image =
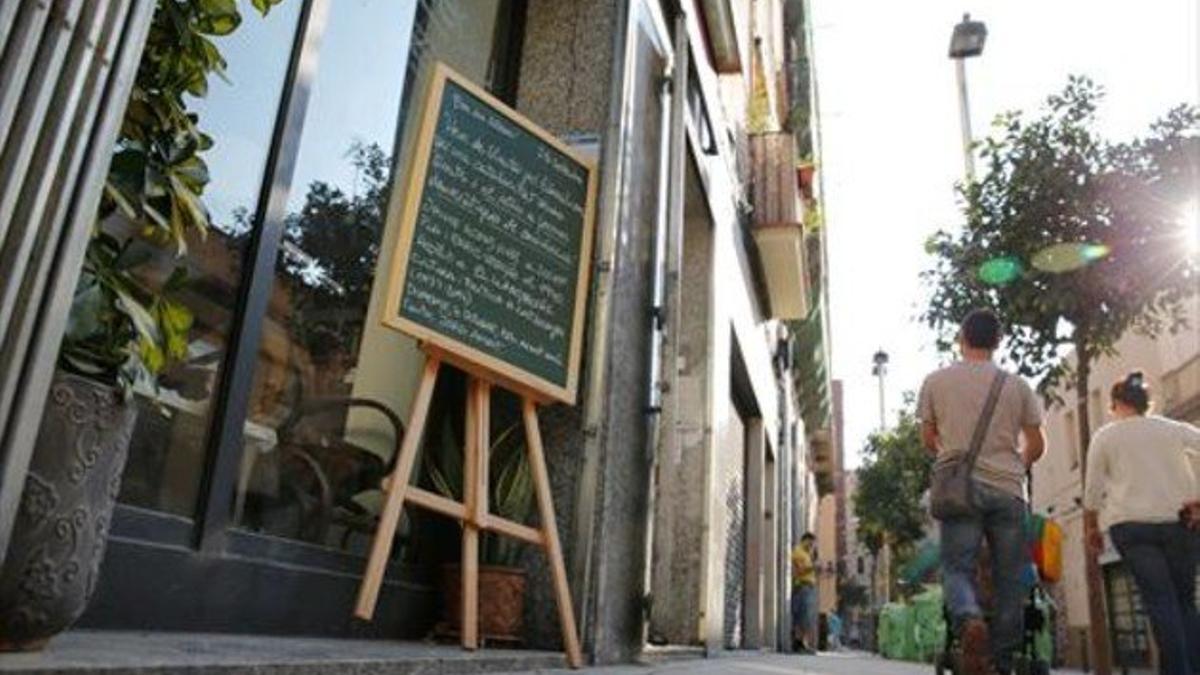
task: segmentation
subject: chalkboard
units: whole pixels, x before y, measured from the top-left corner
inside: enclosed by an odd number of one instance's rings
[[[574,403],[592,239],[592,219],[596,177],[595,164],[447,67],[439,63],[433,76],[410,171],[402,178],[410,181],[402,212],[384,323],[461,359],[554,400]]]

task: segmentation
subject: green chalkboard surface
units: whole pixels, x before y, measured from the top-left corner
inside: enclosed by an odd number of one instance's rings
[[[592,229],[591,214],[595,189],[595,166],[552,136],[444,66],[439,66],[433,80],[409,178],[416,182],[405,203],[385,323],[556,400],[574,401]]]

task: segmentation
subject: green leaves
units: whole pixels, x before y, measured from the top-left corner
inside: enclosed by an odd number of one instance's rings
[[[241,23],[241,17],[237,9],[236,0],[199,0],[195,3],[199,10],[195,24],[198,31],[207,35],[222,36],[232,33]]]
[[[147,103],[132,108],[134,114],[142,117],[147,123],[126,123],[137,128],[130,134],[141,140],[126,143],[113,157],[105,193],[125,217],[137,224],[144,235],[164,245],[173,245],[178,255],[186,252],[189,231],[204,235],[210,226],[210,218],[200,196],[210,179],[207,164],[199,154],[203,148],[211,146],[211,139],[198,133],[187,115]],[[172,120],[182,122],[183,127],[163,126],[164,121],[171,125]]]
[[[129,388],[138,381],[155,385],[161,372],[186,359],[193,315],[180,298],[188,280],[182,264],[164,268],[154,246],[168,248],[176,257],[186,255],[189,237],[206,235],[211,220],[202,196],[211,176],[201,153],[213,148],[213,139],[198,128],[198,116],[187,109],[187,97],[204,97],[210,76],[224,77],[226,63],[215,40],[233,33],[242,23],[237,0],[159,0],[127,107],[104,188],[103,196],[59,357],[64,368]],[[112,236],[100,221],[115,213],[132,225],[133,235]],[[263,15],[283,0],[258,0],[252,4]]]
[[[164,368],[186,358],[189,332],[193,321],[192,312],[173,296],[184,290],[186,277],[181,268],[175,270],[160,288],[149,279],[151,271],[146,264],[154,252],[145,245],[131,240],[122,241],[100,230],[96,233],[87,251],[82,274],[75,294],[62,349],[61,362],[66,369],[123,387],[128,395],[133,385],[140,381],[153,385]]]
[[[526,523],[532,514],[534,486],[521,429],[521,423],[517,422],[507,427],[492,439],[489,451],[489,492],[492,513],[513,522]],[[424,467],[426,475],[439,494],[458,501],[462,501],[463,468],[462,464],[463,446],[455,431],[455,415],[445,415],[438,443],[428,451]],[[520,542],[493,534],[484,534],[482,560],[486,565],[513,566],[517,564],[522,550]]]
[[[261,15],[265,16],[269,13],[270,9],[276,5],[281,4],[282,0],[251,0],[251,3]]]
[[[863,466],[857,471],[858,485],[854,498],[854,511],[859,520],[860,535],[865,541],[877,543],[876,550],[884,543],[892,544],[899,552],[905,550],[924,536],[925,512],[920,500],[929,483],[930,461],[921,441],[919,422],[908,410],[901,414],[896,426],[888,431],[874,434],[868,439]]]

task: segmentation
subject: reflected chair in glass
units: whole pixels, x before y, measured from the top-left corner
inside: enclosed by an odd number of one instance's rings
[[[334,527],[343,528],[339,545],[346,549],[354,533],[373,534],[378,516],[354,499],[362,493],[379,489],[384,478],[391,473],[397,460],[405,426],[394,412],[378,401],[362,398],[340,397],[308,400],[297,405],[276,430],[278,441],[275,460],[278,473],[278,495],[274,505],[260,504],[262,511],[273,508],[298,508],[295,531],[287,534],[304,541],[326,545]],[[371,409],[383,415],[392,427],[392,452],[386,463],[379,454],[347,440],[341,429],[332,429],[318,420],[337,414],[343,420],[355,408]],[[255,469],[271,471],[265,464],[259,463]]]

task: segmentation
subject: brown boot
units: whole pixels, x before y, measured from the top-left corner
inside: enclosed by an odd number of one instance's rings
[[[987,625],[981,618],[972,618],[965,621],[962,626],[960,636],[961,660],[961,667],[963,675],[993,675],[995,671],[991,662],[991,653]]]

